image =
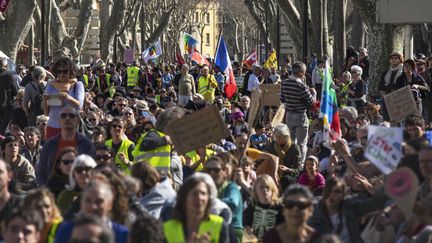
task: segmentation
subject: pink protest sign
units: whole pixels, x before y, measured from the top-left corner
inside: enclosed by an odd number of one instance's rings
[[[410,168],[406,167],[401,167],[390,174],[387,178],[385,182],[385,190],[388,196],[392,198],[397,206],[401,209],[407,219],[411,217],[414,204],[419,184],[418,178]]]
[[[0,12],[5,12],[5,9],[6,11],[8,5],[10,1],[11,0],[0,0]]]

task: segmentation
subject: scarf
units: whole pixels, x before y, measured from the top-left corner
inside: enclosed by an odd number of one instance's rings
[[[398,78],[398,77],[402,75],[403,71],[403,67],[404,66],[400,65],[394,68],[390,67],[386,74],[385,75],[384,79],[385,83],[385,86],[387,86],[392,82]],[[394,80],[390,80],[393,71],[397,71],[396,76],[395,74]]]

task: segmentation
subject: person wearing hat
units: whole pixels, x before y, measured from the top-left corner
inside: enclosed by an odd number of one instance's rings
[[[382,74],[380,80],[378,87],[378,90],[381,95],[385,95],[397,89],[395,86],[396,82],[396,79],[401,76],[403,72],[403,68],[402,64],[403,60],[403,56],[400,53],[394,52],[389,55],[389,61],[390,65],[389,69]]]
[[[415,101],[416,101],[420,115],[422,112],[422,108],[423,108],[422,104],[421,99],[426,97],[430,91],[430,89],[423,77],[419,75],[415,72],[416,68],[416,64],[414,60],[410,59],[404,61],[403,66],[404,71],[402,75],[396,79],[396,89],[400,89],[408,85],[410,86],[413,92]]]
[[[361,76],[363,71],[361,67],[357,65],[352,65],[351,68],[352,81],[348,88],[348,102],[358,110],[359,110],[366,101],[366,86],[364,80],[362,80]]]

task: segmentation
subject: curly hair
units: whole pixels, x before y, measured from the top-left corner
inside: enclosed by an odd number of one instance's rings
[[[128,193],[127,195],[128,190],[123,178],[119,173],[117,173],[109,167],[101,167],[96,169],[94,174],[96,178],[110,185],[112,191],[114,195],[112,211],[111,212],[112,220],[119,223],[124,224],[126,223],[127,215],[129,208]]]
[[[52,217],[49,222],[53,222],[55,220],[62,220],[62,217],[60,211],[57,206],[56,203],[54,196],[50,190],[44,187],[42,187],[30,191],[28,192],[23,201],[23,205],[24,205],[28,206],[27,210],[31,210],[31,211],[35,210],[36,203],[40,203],[42,202],[44,198],[48,198],[50,202],[50,205],[52,209]]]
[[[55,76],[58,76],[60,67],[63,67],[69,71],[69,78],[74,79],[72,78],[76,78],[77,71],[76,66],[72,60],[68,57],[61,57],[61,58],[57,60],[54,64],[52,69]]]

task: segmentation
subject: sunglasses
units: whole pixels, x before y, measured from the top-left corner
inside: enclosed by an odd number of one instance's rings
[[[124,126],[114,124],[110,126],[113,128],[118,129],[122,129],[123,127]]]
[[[205,172],[209,173],[214,172],[214,173],[218,173],[223,169],[219,168],[215,168],[217,167],[213,168],[205,168]]]
[[[92,122],[98,120],[93,118],[92,119],[88,119],[88,121]]]
[[[132,113],[124,113],[124,115],[128,116],[132,116],[134,114]]]
[[[95,160],[105,160],[105,161],[111,158],[111,156],[109,155],[96,155],[95,158]]]
[[[125,105],[127,104],[118,104],[118,106],[123,107],[127,106]]]
[[[292,208],[297,207],[298,209],[303,210],[311,206],[313,204],[309,201],[303,202],[304,201],[292,200],[286,200],[284,203],[285,208],[290,209],[294,209]]]
[[[42,126],[40,125],[46,126],[48,124],[46,123],[37,123],[38,126]]]
[[[74,171],[79,174],[83,173],[84,171],[87,172],[88,172],[93,168],[89,167],[76,167]]]
[[[74,160],[69,160],[63,159],[61,161],[64,165],[68,165],[74,162],[72,161]]]
[[[67,69],[59,69],[58,71],[57,69],[57,74],[68,74],[69,72],[69,70]]]
[[[69,118],[68,117],[72,119],[76,118],[76,114],[70,113],[63,113],[59,115],[61,116],[60,117],[63,119]]]

